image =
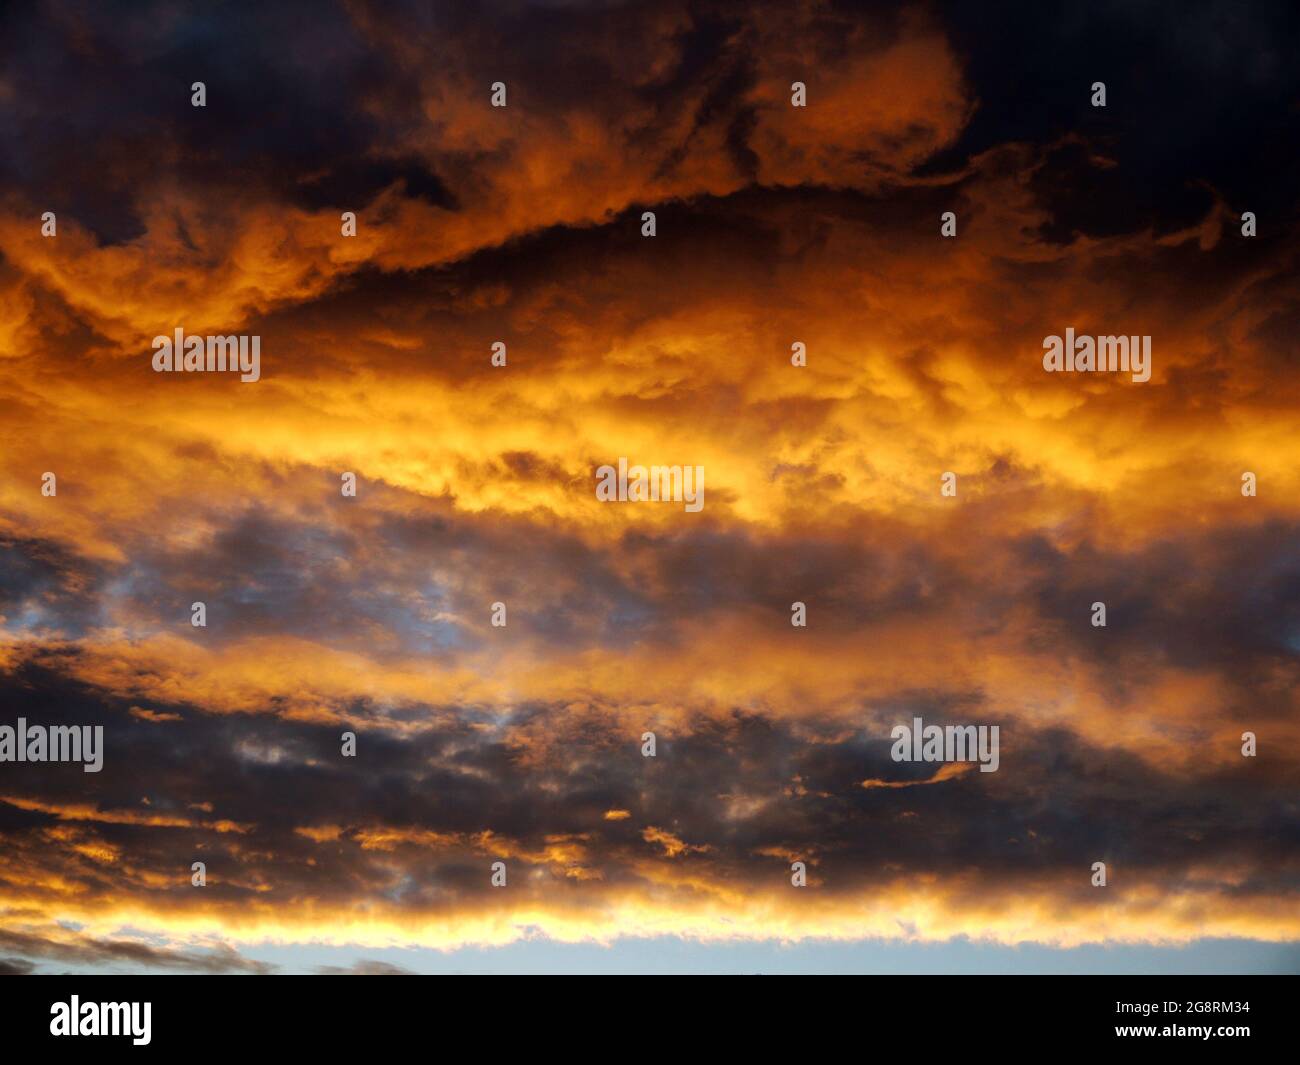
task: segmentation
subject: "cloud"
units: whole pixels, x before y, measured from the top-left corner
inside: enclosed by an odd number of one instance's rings
[[[331,942],[359,949],[677,935],[707,940],[896,937],[1063,943],[1300,937],[1290,812],[1300,672],[1297,274],[1288,163],[1250,183],[1234,160],[1268,161],[1293,123],[1294,72],[1275,60],[1295,18],[1276,9],[1225,31],[1261,56],[1258,68],[1201,48],[1219,5],[1195,5],[1186,30],[1155,41],[1156,9],[1032,16],[1031,30],[948,11],[851,12],[839,5],[490,5],[482,14],[365,4],[254,13],[247,33],[153,6],[125,19],[53,7],[6,16],[0,200],[0,665],[8,719],[105,726],[105,771],[7,763],[0,815],[5,952],[84,966],[244,966],[202,943]],[[1181,128],[1119,79],[1106,117],[1079,102],[1087,63],[1070,46],[1107,39],[1132,28],[1167,100],[1217,70],[1230,123]],[[256,385],[148,370],[149,337],[177,326],[261,335],[264,376]],[[918,713],[928,722],[1000,725],[1003,762],[994,775],[892,763],[888,731]],[[1153,380],[1043,374],[1042,339],[1065,329],[1153,336]],[[618,459],[705,467],[705,509],[599,503],[593,471]],[[1044,75],[1040,54],[996,41],[1057,39],[1074,78]],[[1260,237],[1240,237],[1239,217],[1259,196]],[[208,81],[209,108],[188,107],[197,68]],[[1098,859],[1114,870],[1105,894],[1087,882]],[[42,238],[36,218],[57,209],[59,237]],[[504,79],[510,107],[491,109],[488,86]],[[358,237],[339,235],[341,210],[358,212]],[[808,863],[810,887],[790,886],[794,860]],[[492,861],[510,868],[505,891],[490,886]],[[794,80],[807,83],[808,108],[789,106]],[[1243,732],[1258,734],[1258,758],[1240,756]],[[191,887],[191,862],[207,864],[208,887]],[[658,235],[640,237],[640,213],[653,209]],[[1259,496],[1240,495],[1242,472],[1258,474]],[[943,472],[957,473],[956,499],[938,494]]]
[[[321,966],[317,968],[316,972],[323,975],[360,975],[364,976],[373,975],[413,975],[410,971],[390,963],[376,960],[359,960],[349,967],[329,966]]]
[[[122,939],[106,940],[69,934],[67,929],[50,929],[45,932],[27,933],[0,929],[0,947],[24,957],[82,966],[108,966],[116,968],[122,965],[213,974],[222,973],[268,973],[274,966],[244,958],[229,944],[219,944],[203,950],[188,951],[156,947],[143,942]],[[17,972],[30,973],[35,966],[24,960],[7,959],[5,963]]]

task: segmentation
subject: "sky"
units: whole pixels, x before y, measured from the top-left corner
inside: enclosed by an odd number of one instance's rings
[[[867,4],[830,2],[101,4],[50,0],[0,11],[0,726],[102,726],[104,765],[0,761],[0,972],[1300,972],[1300,272],[1297,268],[1300,11],[1287,3]],[[1044,339],[1066,334],[1150,336],[1151,375],[1045,372]],[[892,729],[913,722],[999,729],[999,767],[895,760]],[[258,336],[261,377],[154,371],[154,337]],[[598,499],[601,465],[701,466],[704,506]]]

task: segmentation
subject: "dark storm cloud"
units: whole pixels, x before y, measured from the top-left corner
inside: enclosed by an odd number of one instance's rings
[[[100,565],[76,557],[66,546],[48,541],[0,536],[0,613],[10,626],[52,627],[70,636],[79,635],[96,623],[99,596],[102,590],[97,587],[101,576]]]
[[[724,5],[683,5],[675,32],[654,23],[655,5],[494,5],[471,13],[451,5],[250,4],[185,6],[63,3],[32,9],[10,8],[3,22],[9,97],[0,106],[0,185],[40,190],[51,209],[73,211],[106,241],[122,242],[143,232],[136,200],[162,170],[192,187],[213,186],[240,195],[255,187],[301,207],[359,207],[395,184],[408,196],[453,209],[456,201],[443,175],[399,145],[402,132],[419,124],[422,72],[385,54],[391,42],[426,48],[451,39],[465,54],[495,57],[483,84],[499,77],[526,86],[532,101],[561,109],[598,100],[597,86],[624,89],[615,50],[651,31],[670,40],[677,61],[635,91],[668,113],[693,107],[697,126],[722,122],[738,173],[754,176],[753,113],[743,100],[753,81],[754,41],[744,19]],[[1021,2],[986,11],[959,4],[937,8],[959,52],[978,107],[958,142],[935,166],[955,169],[972,156],[1007,141],[1053,144],[1068,132],[1122,165],[1099,170],[1081,146],[1056,152],[1036,177],[1039,192],[1053,204],[1052,239],[1140,230],[1154,216],[1162,231],[1188,224],[1204,212],[1212,189],[1238,210],[1251,209],[1270,219],[1263,232],[1294,221],[1290,193],[1300,176],[1290,144],[1298,133],[1300,80],[1288,58],[1300,37],[1300,21],[1289,4],[1192,3],[1102,4],[1074,11]],[[869,24],[880,41],[896,37],[899,13],[893,5],[836,4],[800,29],[833,59],[845,24]],[[1107,81],[1110,106],[1095,110],[1087,101],[1093,80]],[[191,109],[189,86],[197,79],[208,84],[208,107]],[[666,173],[690,147],[688,140],[660,161]]]
[[[1132,657],[1139,660],[1155,655],[1184,667],[1219,667],[1226,677],[1246,679],[1271,666],[1294,660],[1300,631],[1300,557],[1294,549],[1300,537],[1297,526],[1280,522],[1232,530],[1213,530],[1200,537],[1155,542],[1130,555],[1119,552],[1102,552],[1085,543],[1068,558],[1038,542],[1026,542],[1022,561],[1035,575],[1035,595],[1045,622],[1078,633],[1077,617],[1095,601],[1105,601],[1108,610],[1106,640],[1070,640],[1077,653],[1099,658]]]
[[[355,104],[362,99],[414,107],[416,92],[395,82],[396,71],[359,38],[344,6],[338,4],[200,5],[60,3],[22,11],[11,7],[2,23],[9,98],[0,130],[0,186],[41,189],[47,209],[73,211],[104,240],[119,243],[144,231],[136,210],[140,192],[152,187],[162,172],[191,186],[212,186],[240,196],[258,187],[303,206],[365,203],[387,186],[400,182],[410,195],[447,205],[447,190],[414,159],[366,158],[381,139],[380,126]],[[191,108],[191,84],[204,81],[208,95],[206,108]]]
[[[106,717],[113,754],[90,794],[47,772],[40,792],[51,809],[90,801],[104,817],[124,812],[195,819],[193,826],[110,824],[29,810],[17,818],[10,802],[2,803],[15,872],[56,876],[106,900],[123,891],[185,907],[196,901],[187,876],[194,856],[209,866],[205,904],[292,906],[305,899],[343,904],[358,894],[380,896],[412,911],[483,902],[485,861],[498,854],[549,875],[556,890],[582,893],[565,875],[578,861],[612,886],[638,883],[637,863],[664,857],[648,829],[666,832],[689,848],[668,858],[726,881],[758,885],[782,876],[773,854],[810,856],[830,892],[850,894],[869,887],[887,865],[892,876],[964,874],[974,890],[994,892],[1002,878],[1041,875],[1073,877],[1094,858],[1123,863],[1130,875],[1177,878],[1188,863],[1219,862],[1247,872],[1236,888],[1244,897],[1286,888],[1294,879],[1297,836],[1285,774],[1270,760],[1250,779],[1238,772],[1168,773],[1136,754],[1099,749],[1064,729],[1041,729],[1001,714],[977,693],[900,692],[865,709],[866,725],[847,736],[830,728],[813,732],[742,710],[665,740],[656,760],[642,759],[631,743],[610,744],[593,719],[565,736],[561,752],[540,762],[520,760],[520,749],[506,744],[516,723],[559,720],[556,707],[534,706],[487,734],[452,726],[400,741],[363,732],[358,760],[339,759],[332,735],[287,721],[188,717],[179,743],[156,743],[151,727]],[[982,721],[1002,727],[1002,770],[934,780],[934,766],[893,763],[888,729],[917,715],[934,724]],[[0,943],[10,953],[70,961],[112,960],[195,969],[247,969],[237,958],[179,955],[111,943],[64,949],[10,933]],[[582,857],[547,852],[565,839],[581,840]],[[905,790],[864,789],[864,778],[913,784]],[[309,839],[297,829],[338,826],[333,838]],[[202,827],[227,821],[248,822],[246,832]],[[627,820],[601,821],[605,809],[630,810]],[[139,881],[145,871],[173,885],[144,887]],[[48,846],[47,833],[62,829],[62,849]],[[9,784],[31,793],[30,774]],[[119,852],[112,862],[96,856],[101,847]],[[448,841],[431,848],[426,832]]]
[[[163,181],[186,189],[198,212],[151,248],[92,249],[107,266],[46,290],[68,265],[40,244],[0,284],[31,283],[31,313],[0,321],[30,358],[9,376],[18,485],[59,457],[58,507],[7,494],[0,557],[6,699],[1,722],[103,724],[105,767],[6,763],[0,772],[1,886],[59,912],[314,921],[305,934],[332,935],[343,917],[504,914],[486,868],[500,857],[523,900],[606,912],[625,893],[681,904],[718,895],[716,931],[789,886],[789,862],[806,857],[828,896],[852,902],[910,878],[999,906],[1009,891],[1041,888],[1042,907],[1108,906],[1086,886],[1091,861],[1115,861],[1125,884],[1202,898],[1217,916],[1263,913],[1295,892],[1297,843],[1288,741],[1300,640],[1298,526],[1284,509],[1242,512],[1233,431],[1293,394],[1295,289],[1283,229],[1294,194],[1295,72],[1282,61],[1297,19],[1273,6],[1247,25],[1224,5],[953,10],[950,28],[968,63],[964,88],[940,43],[879,6],[711,5],[301,5],[246,9],[51,5],[0,23],[0,184],[81,216],[104,242],[130,241]],[[215,309],[263,335],[267,376],[254,392],[159,379],[73,319],[73,296],[109,315],[163,270],[148,255],[203,246],[190,224],[208,219],[241,259]],[[1159,331],[1160,382],[1145,390],[1043,386],[1036,359],[1043,332],[1132,315],[1132,329]],[[625,438],[671,462],[708,454],[709,507],[690,525],[594,504],[591,473],[623,452]],[[0,951],[61,962],[221,971],[257,967],[234,956],[27,933],[14,913]],[[1002,769],[953,775],[891,760],[889,729],[913,718],[1002,728]],[[360,208],[392,186],[371,228],[414,252],[338,267],[334,222],[297,248],[280,208]],[[842,105],[841,122],[879,107],[880,123],[830,155],[786,126],[789,65]],[[196,307],[218,264],[183,261],[140,316]],[[909,45],[889,94],[856,97],[845,63],[864,83],[900,39]],[[500,77],[532,129],[489,114],[479,89]],[[917,176],[909,167],[961,126],[965,96],[979,103],[958,144]],[[1268,215],[1257,244],[1222,239],[1238,209]],[[932,76],[935,117],[906,111],[913,77]],[[1286,448],[1254,437],[1253,452],[1285,485]],[[960,506],[935,500],[938,471],[961,470]],[[958,209],[961,239],[934,247],[940,211]],[[807,340],[813,360],[790,381],[791,338]],[[234,200],[259,209],[245,232],[222,212]],[[485,359],[497,338],[510,344],[509,377]],[[1260,758],[1240,759],[1238,735],[1259,730]],[[1090,81],[1108,81],[1110,107],[1088,108]],[[339,496],[341,469],[359,472],[359,499]],[[487,625],[495,601],[509,603],[508,633]],[[207,82],[209,107],[189,108],[190,81]],[[640,237],[640,210],[654,206],[659,235]],[[794,601],[810,604],[809,630],[790,627]],[[473,230],[440,252],[445,222]],[[642,758],[638,738],[653,726],[660,752]],[[1093,601],[1108,603],[1108,627],[1088,624]],[[189,626],[191,602],[207,604],[207,628]],[[1196,494],[1207,467],[1225,493]],[[343,730],[357,732],[357,757],[341,756]]]

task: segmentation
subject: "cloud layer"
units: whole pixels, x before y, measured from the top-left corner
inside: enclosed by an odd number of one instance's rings
[[[103,724],[106,766],[0,764],[0,969],[73,963],[244,971],[240,945],[264,941],[436,946],[677,934],[707,940],[967,936],[1007,943],[1182,942],[1202,936],[1300,939],[1296,790],[1300,661],[1300,480],[1296,163],[1277,147],[1298,134],[1295,13],[1203,3],[1183,13],[1105,5],[1078,20],[813,3],[687,4],[304,5],[222,19],[154,4],[128,13],[62,3],[3,16],[0,112],[0,656],[5,696],[0,722]],[[892,762],[889,729],[913,719],[1000,725],[1001,769],[990,774]],[[150,338],[185,331],[261,335],[262,381],[150,371]],[[1065,331],[1151,335],[1153,379],[1043,373],[1042,337]],[[598,502],[594,469],[619,460],[704,466],[705,509]],[[1107,109],[1088,105],[1092,81],[1108,81]],[[208,107],[190,107],[191,82],[206,82]],[[790,107],[791,82],[807,84],[808,107]],[[793,861],[808,864],[808,888],[790,886]],[[506,889],[489,885],[491,862],[508,865]],[[956,212],[958,237],[940,237],[942,212]],[[1090,886],[1093,862],[1108,863],[1108,887]],[[357,236],[340,236],[340,212],[356,212]]]

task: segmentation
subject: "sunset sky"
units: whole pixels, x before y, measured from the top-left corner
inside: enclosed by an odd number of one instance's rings
[[[907,5],[768,2],[110,4],[49,0],[0,13],[0,722],[104,726],[104,765],[0,763],[0,971],[1300,971],[1300,11],[1285,2]],[[1000,726],[1000,769],[893,761],[890,729],[912,722]],[[1043,340],[1066,332],[1152,336],[1152,378],[1043,371]],[[619,461],[704,467],[704,508],[597,500],[596,468]],[[260,336],[261,377],[152,371],[152,341],[174,332]]]

